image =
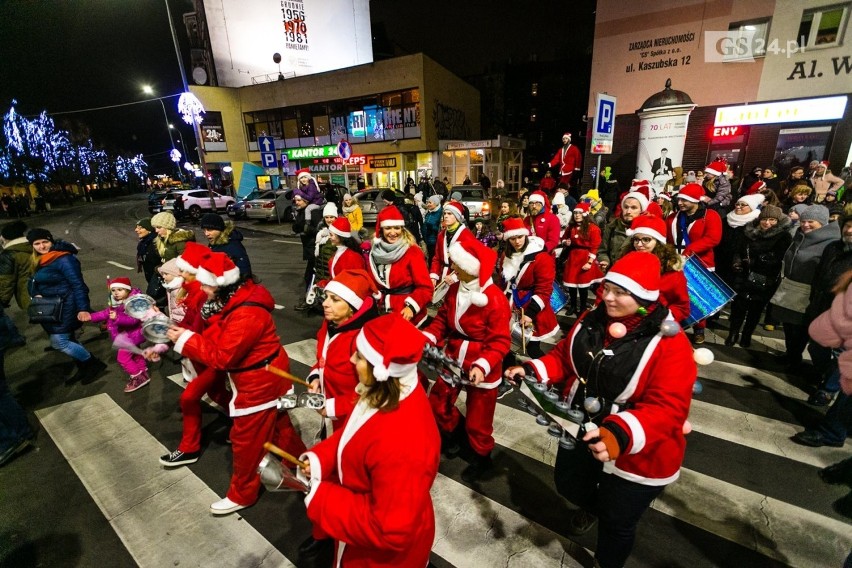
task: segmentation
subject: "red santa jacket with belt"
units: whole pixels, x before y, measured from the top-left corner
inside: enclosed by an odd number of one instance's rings
[[[365,267],[364,259],[362,255],[345,246],[338,246],[336,253],[328,260],[329,279],[333,279],[343,271],[357,269],[362,271]]]
[[[627,443],[616,461],[604,463],[604,471],[643,485],[659,486],[669,484],[678,478],[685,451],[686,443],[682,427],[687,418],[692,395],[692,386],[697,376],[697,370],[690,343],[683,331],[679,331],[675,336],[667,337],[658,332],[647,344],[623,391],[615,398],[613,412],[604,418],[599,425],[606,425],[609,421],[627,435]],[[581,401],[584,395],[574,364],[573,346],[582,327],[595,318],[587,311],[574,325],[565,338],[545,356],[527,363],[534,369],[540,382],[558,384],[562,383],[570,405]],[[588,371],[581,369],[584,376],[588,377]],[[605,309],[599,306],[595,311]]]
[[[524,224],[530,231],[532,235],[540,237],[544,241],[546,252],[551,252],[555,247],[559,245],[561,232],[561,225],[558,217],[551,212],[551,205],[549,199],[545,198],[545,203],[541,213],[533,218],[532,214],[524,219]]]
[[[683,212],[672,213],[667,219],[667,242],[674,244],[678,252],[686,256],[697,255],[710,270],[715,270],[714,249],[722,239],[722,222],[718,213],[701,205],[694,219],[690,222],[688,221],[686,238],[678,238],[678,218],[687,215]]]
[[[369,272],[380,292],[381,297],[380,310],[399,313],[408,305],[414,310],[415,315],[411,322],[416,325],[426,317],[426,306],[431,301],[434,289],[433,284],[430,278],[423,253],[416,245],[409,245],[404,255],[394,263],[387,265],[377,265],[372,254],[369,261]],[[412,291],[402,291],[410,287]]]
[[[573,174],[575,170],[581,170],[582,156],[578,148],[571,143],[566,147],[564,146],[558,150],[549,163],[550,167],[560,166],[560,176],[568,176]]]
[[[319,379],[322,390],[326,397],[325,411],[328,418],[332,420],[332,430],[337,430],[351,412],[357,400],[355,389],[359,382],[355,368],[350,360],[352,355],[357,349],[355,343],[358,333],[366,322],[378,316],[374,300],[368,296],[360,309],[333,331],[329,329],[328,321],[324,320],[317,336],[317,362],[310,371],[308,381]]]
[[[481,293],[487,297],[487,305],[477,306],[471,303],[469,298],[459,298],[460,293],[465,296],[464,291],[460,291],[461,283],[457,282],[451,286],[443,303],[436,316],[423,332],[432,343],[438,345],[445,345],[445,354],[462,362],[462,370],[466,373],[475,366],[481,369],[485,376],[485,380],[477,386],[481,388],[496,388],[501,382],[503,358],[511,348],[511,339],[509,331],[510,309],[506,298],[500,290],[490,281]]]
[[[240,287],[228,301],[222,310],[208,318],[203,333],[184,332],[175,343],[175,351],[190,359],[198,361],[218,371],[227,371],[233,394],[229,406],[230,417],[239,417],[275,407],[277,398],[291,390],[292,383],[265,370],[262,364],[265,360],[271,365],[285,370],[289,369],[289,360],[281,345],[271,314],[275,302],[267,289],[249,280]],[[256,365],[259,368],[239,371]],[[261,305],[240,305],[248,302]]]
[[[554,258],[544,250],[544,242],[539,238],[530,236],[525,250],[510,256],[501,255],[500,270],[505,286],[505,292],[513,309],[523,307],[525,315],[530,317],[534,323],[532,340],[536,341],[550,337],[559,332],[559,326],[550,303],[556,271]],[[516,306],[515,294],[523,302],[523,306]]]
[[[448,251],[451,245],[457,242],[462,242],[466,239],[475,237],[471,231],[461,222],[456,231],[453,233],[448,242],[446,229],[441,229],[437,236],[435,251],[431,264],[430,279],[441,281],[450,271],[450,264]]]
[[[429,491],[437,474],[440,457],[440,437],[424,390],[418,386],[416,371],[400,380],[403,388],[399,408],[385,413],[371,408],[363,401],[359,401],[343,428],[305,454],[311,466],[311,489],[305,500],[308,516],[315,526],[336,541],[335,566],[350,568],[423,568],[428,562],[435,531],[434,511]]]

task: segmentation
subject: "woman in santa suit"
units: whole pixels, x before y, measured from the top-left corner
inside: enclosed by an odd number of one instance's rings
[[[557,490],[580,509],[569,519],[569,533],[576,535],[585,533],[598,523],[596,564],[604,568],[623,567],[631,552],[639,519],[664,488],[678,478],[686,444],[684,432],[697,370],[689,340],[659,299],[660,263],[655,254],[632,251],[619,259],[605,276],[603,303],[579,318],[565,338],[545,356],[506,370],[507,379],[514,380],[534,372],[539,382],[559,385],[571,407],[584,412],[584,422],[575,449],[558,448],[554,474]]]
[[[310,465],[299,471],[299,476],[310,478],[310,490],[305,500],[308,516],[315,527],[336,540],[336,566],[352,568],[423,568],[428,563],[435,532],[434,512],[429,491],[436,477],[440,458],[440,439],[424,389],[418,387],[417,368],[426,340],[423,334],[396,312],[367,322],[356,338],[356,351],[351,358],[359,379],[357,390],[360,397],[344,427],[303,455]]]
[[[554,336],[559,332],[559,326],[550,304],[556,270],[554,258],[545,250],[544,241],[540,238],[530,235],[522,220],[518,216],[504,220],[503,239],[509,243],[501,259],[499,272],[504,282],[504,290],[508,298],[512,309],[523,310],[523,326],[533,326],[532,336],[527,343],[527,353],[532,357],[540,357],[543,353],[539,344],[541,340]]]
[[[580,203],[574,206],[572,219],[570,223],[562,237],[562,243],[567,247],[568,257],[563,271],[562,280],[563,285],[568,288],[570,303],[569,310],[578,315],[586,310],[589,288],[601,281],[603,276],[596,259],[601,240],[601,232],[598,226],[591,221],[589,216],[590,204],[586,203]]]
[[[344,215],[336,219],[329,228],[330,236],[330,241],[337,247],[335,253],[329,260],[328,266],[330,278],[333,279],[338,275],[348,270],[363,270],[365,266],[364,258],[361,252],[360,244],[353,238],[349,221]]]
[[[497,254],[474,239],[455,243],[449,247],[449,259],[459,281],[451,285],[443,303],[436,316],[423,331],[431,343],[444,346],[445,354],[460,362],[464,380],[470,381],[467,385],[451,385],[439,378],[431,389],[429,400],[443,438],[444,453],[451,457],[460,452],[459,437],[466,435],[474,454],[473,461],[462,473],[462,479],[471,484],[491,467],[491,453],[495,444],[493,437],[493,420],[501,377],[502,362],[512,346],[507,323],[510,319],[510,309],[506,298],[492,280]],[[462,388],[467,391],[465,421],[455,403]]]
[[[416,325],[420,324],[426,316],[426,306],[432,300],[433,286],[422,250],[417,246],[415,237],[405,228],[405,221],[400,211],[394,206],[387,206],[378,214],[376,234],[370,253],[369,262],[369,271],[379,291],[380,296],[379,309],[382,313],[387,312],[398,313],[406,320]]]
[[[690,311],[690,302],[687,285],[687,281],[683,271],[685,258],[678,254],[673,245],[666,242],[666,228],[665,221],[659,217],[648,215],[641,215],[635,219],[631,227],[627,232],[629,239],[625,244],[622,255],[632,251],[649,252],[657,256],[661,264],[660,293],[660,301],[670,309],[675,321],[682,322],[688,318]]]
[[[230,433],[233,455],[233,472],[227,496],[211,505],[210,510],[213,515],[223,515],[251,506],[257,499],[261,483],[255,469],[265,453],[263,444],[269,440],[292,453],[298,454],[304,451],[304,444],[292,425],[287,413],[278,413],[276,400],[293,389],[290,382],[266,370],[266,365],[289,370],[289,360],[281,345],[271,314],[275,302],[267,289],[241,276],[239,270],[226,254],[214,252],[200,264],[196,277],[208,298],[201,309],[201,316],[205,321],[202,332],[198,333],[176,326],[170,328],[168,335],[177,353],[198,361],[217,371],[226,372],[233,395],[227,407],[234,423]]]

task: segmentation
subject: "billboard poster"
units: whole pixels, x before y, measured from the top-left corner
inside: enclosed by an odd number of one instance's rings
[[[286,77],[309,75],[373,62],[369,0],[251,0],[203,0],[204,9],[213,56],[220,87],[239,87],[276,79],[280,72]],[[276,52],[282,56],[280,66],[271,59]]]
[[[664,187],[666,182],[673,177],[673,167],[682,166],[683,155],[687,130],[690,109],[685,111],[646,113],[641,118],[638,141],[639,140],[635,178],[648,180],[660,190]]]

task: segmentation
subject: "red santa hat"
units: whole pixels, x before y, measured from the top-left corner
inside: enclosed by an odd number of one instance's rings
[[[537,202],[543,205],[541,206],[546,206],[547,198],[546,194],[541,191],[537,190],[530,194],[529,203]]]
[[[121,289],[132,290],[131,283],[129,277],[118,277],[108,280],[108,289],[119,288]]]
[[[497,261],[496,251],[485,246],[475,239],[463,239],[452,244],[448,251],[450,260],[466,273],[478,277],[479,291],[472,294],[471,300],[474,305],[482,307],[489,302],[484,290],[492,284],[491,280]]]
[[[590,204],[585,202],[580,202],[574,207],[572,212],[577,213],[575,212],[580,212],[585,217],[589,216],[590,208]]]
[[[464,221],[464,216],[462,206],[462,204],[456,201],[450,201],[443,206],[443,212],[450,212],[456,219],[460,223]]]
[[[529,229],[524,225],[523,220],[519,217],[509,217],[503,221],[503,240],[507,240],[510,238],[523,235],[525,236],[529,236]]]
[[[364,269],[352,269],[344,271],[338,275],[325,286],[325,291],[335,294],[353,307],[356,311],[361,309],[364,299],[378,291],[370,275]]]
[[[563,134],[563,138],[564,136],[568,136],[570,139],[572,136],[570,132],[566,132]]]
[[[828,169],[830,164],[829,161],[824,160],[824,161],[819,162],[818,167],[824,167],[827,169]]]
[[[766,183],[762,180],[758,180],[751,185],[747,190],[746,195],[750,195],[757,194],[761,190],[766,187]]]
[[[382,382],[386,381],[391,377],[401,377],[415,371],[427,341],[425,336],[412,324],[396,313],[391,313],[366,322],[356,339],[357,350],[373,367],[373,375],[376,380]]]
[[[207,258],[203,260],[196,274],[196,279],[202,284],[217,287],[227,286],[238,282],[240,277],[240,272],[228,255],[221,252],[212,252]]]
[[[209,256],[211,252],[209,248],[194,242],[188,241],[182,254],[176,258],[176,263],[179,270],[192,274],[196,274],[203,261]]]
[[[630,191],[633,191],[640,187],[647,186],[651,185],[650,184],[649,180],[641,179],[633,179],[631,183],[631,186]]]
[[[666,226],[665,222],[662,218],[652,215],[640,215],[633,220],[630,227],[626,232],[629,237],[639,234],[647,235],[654,238],[662,244],[666,244]]]
[[[644,212],[648,208],[650,201],[647,194],[643,193],[639,191],[630,191],[622,198],[621,203],[621,207],[624,208],[624,202],[628,199],[636,199],[640,204],[641,211]]]
[[[677,194],[677,198],[692,202],[698,203],[705,194],[703,187],[696,183],[690,183],[683,186]]]
[[[727,163],[721,160],[716,160],[707,165],[704,170],[705,174],[709,174],[713,176],[719,176],[723,174],[727,171]]]
[[[668,193],[664,192],[657,195],[658,200],[659,199],[663,199],[670,202],[672,201],[672,195]]]
[[[351,225],[347,217],[342,216],[335,219],[335,220],[329,228],[330,232],[335,234],[343,238],[347,238],[351,237]]]
[[[405,221],[403,215],[396,206],[391,205],[383,208],[377,217],[377,231],[384,227],[403,226],[405,225]]]
[[[659,298],[661,264],[657,256],[652,253],[646,252],[633,251],[621,257],[610,269],[605,276],[604,280],[612,283],[623,288],[641,300],[653,301]]]
[[[297,170],[295,173],[297,180],[300,180],[305,177],[310,178],[311,174],[308,168],[304,168]]]

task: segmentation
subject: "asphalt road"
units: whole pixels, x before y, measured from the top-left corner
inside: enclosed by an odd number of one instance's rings
[[[206,505],[183,494],[173,500],[186,529],[162,533],[163,516],[138,507],[113,515],[106,503],[140,489],[136,474],[159,476],[157,443],[173,450],[180,436],[179,384],[167,378],[180,371],[173,359],[152,367],[152,384],[132,394],[123,393],[125,378],[115,362],[107,335],[88,325],[80,338],[85,346],[110,363],[110,371],[93,384],[64,387],[63,378],[73,370],[68,358],[46,350],[47,338],[39,326],[28,326],[21,311],[11,308],[9,312],[28,339],[27,346],[10,352],[5,359],[10,385],[38,431],[36,447],[0,469],[0,566],[97,566],[292,565],[272,558],[229,563],[224,555],[211,562],[203,552],[221,545],[222,536],[200,536],[194,525],[210,519]],[[691,417],[696,431],[690,436],[684,474],[644,516],[629,567],[781,566],[839,566],[852,545],[850,524],[831,510],[831,502],[845,495],[844,489],[823,484],[815,474],[820,467],[852,453],[852,447],[809,449],[791,444],[786,437],[822,415],[804,402],[809,388],[801,376],[787,374],[775,359],[780,334],[759,338],[751,351],[721,346],[725,331],[707,336],[717,361],[700,372],[705,391],[694,402]],[[587,550],[595,548],[594,531],[571,542],[563,537],[569,506],[554,492],[552,476],[553,443],[518,406],[516,393],[500,400],[496,422],[495,475],[472,487],[460,481],[463,459],[442,460],[440,478],[433,492],[439,527],[432,559],[434,566],[590,566]],[[106,305],[106,276],[125,275],[142,288],[145,280],[135,272],[135,220],[147,215],[144,195],[51,213],[31,221],[76,244],[95,310]],[[278,227],[259,227],[244,223],[243,231],[254,270],[283,308],[273,313],[296,374],[305,374],[321,316],[292,311],[302,288],[301,244]],[[315,565],[298,559],[297,546],[310,532],[300,497],[293,494],[264,494],[256,505],[215,526],[255,530],[269,548],[299,566]],[[229,484],[228,420],[211,407],[206,409],[202,460],[188,468],[200,484],[221,497]],[[73,455],[68,442],[88,436],[103,435],[101,443],[125,448],[93,466]],[[122,415],[105,434],[89,422],[76,423],[86,405],[104,405]],[[154,443],[154,449],[137,441],[117,443],[132,434]],[[166,563],[156,552],[168,546],[176,550]]]

